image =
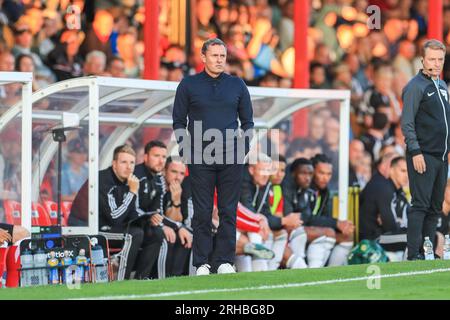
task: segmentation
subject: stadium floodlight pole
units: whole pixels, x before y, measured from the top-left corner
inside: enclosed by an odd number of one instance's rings
[[[145,0],[144,5],[145,5],[144,40],[144,79],[151,80],[157,80],[158,78],[160,58],[159,55],[159,26],[158,21],[159,17],[159,0]]]
[[[294,0],[294,39],[295,57],[294,80],[294,88],[304,89],[309,88],[309,76],[308,43],[308,33],[310,9],[310,4],[308,0]],[[308,111],[304,109],[298,112],[293,115],[293,133],[294,137],[303,137],[307,135],[308,129]]]
[[[443,40],[443,36],[444,32],[443,27],[443,0],[434,0],[428,2],[428,17],[434,17],[428,21],[428,30],[427,35],[429,39],[434,39],[438,40],[442,42]],[[441,80],[443,77],[443,73],[441,73]]]

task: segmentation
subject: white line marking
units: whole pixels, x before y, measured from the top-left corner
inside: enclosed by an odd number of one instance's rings
[[[450,272],[450,268],[443,268],[439,269],[434,269],[421,271],[400,273],[388,274],[377,276],[368,276],[351,278],[327,280],[311,282],[296,283],[292,283],[276,285],[269,285],[250,287],[215,289],[210,289],[186,291],[180,291],[161,293],[134,295],[124,295],[106,296],[71,299],[69,300],[117,300],[136,299],[155,298],[168,297],[182,295],[187,295],[209,293],[231,292],[235,292],[251,290],[261,290],[276,289],[300,287],[325,285],[329,284],[351,282],[371,279],[403,277],[410,276],[421,275],[444,272]]]

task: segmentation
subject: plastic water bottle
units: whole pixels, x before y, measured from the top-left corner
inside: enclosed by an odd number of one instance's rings
[[[425,240],[423,246],[425,258],[425,260],[434,260],[434,254],[433,245],[429,238],[430,237],[425,237]]]
[[[447,235],[445,235],[445,240],[444,244],[443,257],[444,260],[450,260],[450,237],[447,233]]]
[[[47,265],[47,256],[46,252],[42,249],[37,249],[33,257],[34,263],[34,267],[38,268],[42,268],[41,269],[37,269],[35,270],[35,274],[38,280],[38,284],[41,285],[47,285],[48,283],[48,276],[46,267]]]

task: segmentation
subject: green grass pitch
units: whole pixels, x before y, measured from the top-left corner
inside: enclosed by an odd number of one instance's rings
[[[316,269],[294,270],[282,270],[267,272],[243,273],[224,275],[214,275],[199,277],[179,277],[160,280],[115,282],[104,284],[83,284],[80,289],[70,289],[63,285],[12,289],[6,288],[0,290],[0,299],[136,299],[205,300],[230,300],[243,299],[247,300],[258,299],[266,300],[287,299],[450,299],[450,261],[437,260],[379,264],[380,278],[374,279],[374,272],[368,269],[369,265],[361,265]]]

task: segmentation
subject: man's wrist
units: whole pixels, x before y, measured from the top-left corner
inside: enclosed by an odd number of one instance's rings
[[[176,208],[180,208],[181,206],[181,201],[177,203],[173,202],[172,203],[172,207]]]

